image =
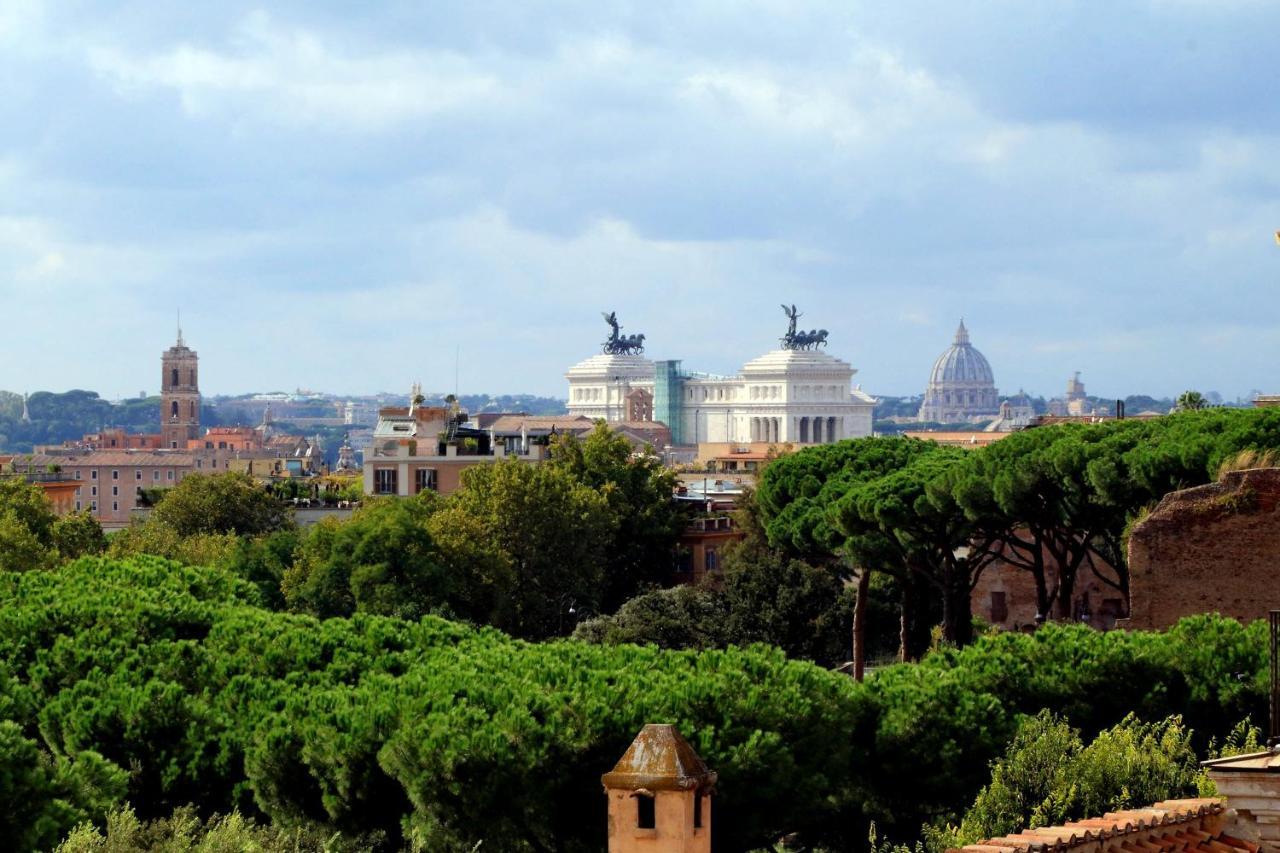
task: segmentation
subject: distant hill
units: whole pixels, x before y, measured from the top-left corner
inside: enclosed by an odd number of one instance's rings
[[[21,418],[23,404],[22,395],[8,391],[0,391],[0,452],[19,453],[30,452],[34,444],[55,444],[106,428],[119,427],[131,432],[159,432],[160,402],[158,397],[134,398],[116,403],[102,399],[96,392],[78,389],[61,393],[37,392],[31,394],[28,403],[31,423],[24,423]],[[202,422],[207,425],[217,423],[216,414],[207,406],[202,409]]]
[[[522,394],[512,395],[460,394],[459,399],[462,408],[473,415],[482,412],[522,412],[532,415],[558,415],[567,413],[567,400]],[[436,394],[426,397],[426,405],[443,405],[445,395]]]

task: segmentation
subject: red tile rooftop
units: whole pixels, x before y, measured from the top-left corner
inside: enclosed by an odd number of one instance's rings
[[[1150,807],[1109,813],[1102,817],[1071,822],[1055,827],[1041,827],[965,846],[966,853],[1087,853],[1191,853],[1260,853],[1257,844],[1228,835],[1222,831],[1226,822],[1224,800],[1216,798],[1165,800]]]

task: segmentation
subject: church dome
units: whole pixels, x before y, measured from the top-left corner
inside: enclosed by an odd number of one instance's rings
[[[923,422],[956,423],[980,420],[998,413],[998,398],[991,366],[985,357],[971,344],[968,331],[962,320],[957,330],[953,344],[934,362],[924,399],[918,417]]]
[[[930,385],[959,384],[994,385],[993,372],[985,356],[970,343],[969,334],[962,320],[956,333],[954,342],[934,363],[930,378]]]

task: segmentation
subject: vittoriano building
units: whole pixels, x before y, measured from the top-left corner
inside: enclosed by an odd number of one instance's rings
[[[718,376],[685,370],[680,360],[650,360],[644,356],[644,337],[622,335],[612,314],[606,315],[613,332],[602,351],[568,369],[569,413],[612,422],[659,420],[671,429],[673,445],[692,445],[711,442],[749,443],[756,442],[818,444],[871,434],[875,400],[851,382],[856,371],[849,363],[826,352],[826,330],[799,331],[794,327],[800,314],[793,307],[786,313],[791,323],[779,346],[747,362],[735,376]]]

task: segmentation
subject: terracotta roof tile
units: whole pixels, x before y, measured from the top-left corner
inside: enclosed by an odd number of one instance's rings
[[[1123,850],[1129,853],[1258,853],[1258,846],[1223,833],[1223,800],[1215,798],[1164,800],[1151,806],[1108,813],[1101,818],[1091,818],[1050,827],[1039,827],[997,838],[988,839],[962,848],[965,853],[1070,853],[1074,851]],[[1096,845],[1108,841],[1100,848]]]
[[[190,453],[180,451],[129,450],[106,450],[73,455],[34,455],[30,463],[34,466],[53,464],[65,466],[77,466],[102,467],[113,466],[126,467],[133,466],[194,467],[194,458]]]

